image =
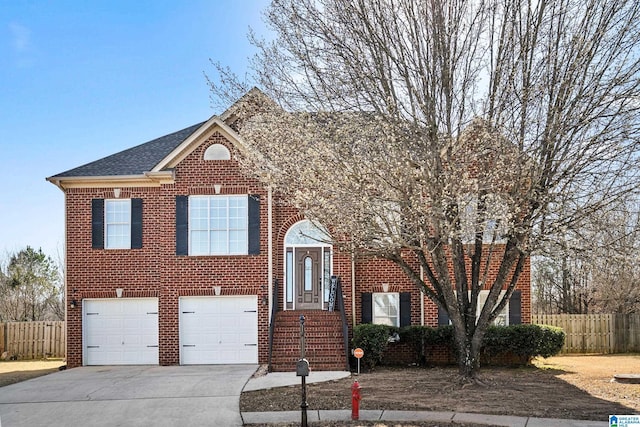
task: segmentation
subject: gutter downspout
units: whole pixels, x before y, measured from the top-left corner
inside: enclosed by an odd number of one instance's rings
[[[268,307],[272,307],[274,303],[273,288],[273,243],[272,239],[273,235],[273,220],[272,207],[273,209],[272,200],[273,197],[272,192],[272,187],[270,184],[267,189],[268,189],[268,210],[267,214],[268,224],[268,300],[269,302]],[[271,322],[271,319],[269,315],[269,322]]]
[[[351,258],[351,294],[352,316],[352,323],[354,329],[356,325],[356,286],[355,263],[355,255],[356,254],[352,253]]]
[[[65,336],[69,337],[67,325],[69,325],[68,316],[69,305],[72,299],[69,298],[70,292],[68,284],[68,252],[67,244],[68,230],[67,194],[65,190],[60,186],[58,181],[57,185],[62,189],[64,196],[64,244],[63,248],[64,252],[64,276],[63,280],[65,292],[64,299],[65,308],[64,315],[65,316],[64,331]],[[69,340],[68,337],[65,341],[65,359],[65,367],[68,363],[69,347]],[[83,311],[82,306],[84,304],[80,301],[81,319]],[[84,364],[84,355],[81,363]]]
[[[421,326],[425,326],[425,320],[424,303],[425,295],[422,289],[420,291],[420,304],[421,322]],[[424,268],[421,264],[420,269],[420,277],[423,282],[424,282]]]

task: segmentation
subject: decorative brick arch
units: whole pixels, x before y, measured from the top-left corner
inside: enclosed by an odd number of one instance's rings
[[[290,217],[285,221],[283,223],[282,227],[278,230],[277,239],[276,241],[278,245],[283,246],[284,244],[284,239],[289,229],[295,224],[306,219],[303,215],[297,214]]]
[[[328,305],[330,277],[333,269],[332,255],[334,246],[329,242],[319,241],[320,237],[315,235],[315,225],[307,218],[300,214],[296,214],[287,218],[277,232],[277,243],[280,253],[277,263],[283,274],[281,298],[285,309],[297,309],[326,310]],[[292,235],[292,240],[287,240],[287,236],[294,231],[298,232],[302,231],[302,236]],[[302,270],[307,271],[309,275],[300,276]],[[295,228],[299,223],[304,229]],[[304,260],[305,266],[303,270],[301,266]],[[310,239],[306,239],[308,231]]]

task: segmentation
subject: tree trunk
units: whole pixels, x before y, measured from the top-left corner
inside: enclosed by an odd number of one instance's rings
[[[458,353],[458,367],[462,382],[470,382],[475,380],[480,368],[480,346],[482,339],[475,334],[465,329],[467,328],[456,328],[454,335],[455,343]]]

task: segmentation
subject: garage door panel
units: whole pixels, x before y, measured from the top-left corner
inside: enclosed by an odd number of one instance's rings
[[[180,328],[181,364],[213,364],[258,363],[257,328],[257,296],[239,296],[237,297],[183,297],[180,301]]]
[[[128,299],[84,300],[84,307],[85,314],[83,323],[85,360],[86,365],[146,364],[158,364],[158,300],[153,297],[143,299]]]

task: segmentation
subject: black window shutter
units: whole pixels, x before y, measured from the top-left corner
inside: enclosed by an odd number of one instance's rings
[[[92,199],[92,248],[95,249],[104,249],[104,199]]]
[[[176,196],[176,255],[188,255],[188,196]]]
[[[449,325],[450,321],[447,311],[440,307],[438,307],[438,326],[447,325]]]
[[[511,325],[522,324],[521,307],[521,290],[515,290],[512,294],[509,301],[509,324]]]
[[[372,293],[361,293],[361,323],[372,323],[372,308],[373,302],[372,297]]]
[[[138,198],[132,198],[131,201],[131,249],[138,249],[142,248],[142,199]]]
[[[403,293],[400,293],[400,327],[409,326],[411,325],[411,293],[407,292]]]
[[[248,255],[260,255],[260,195],[249,195],[248,200]]]

